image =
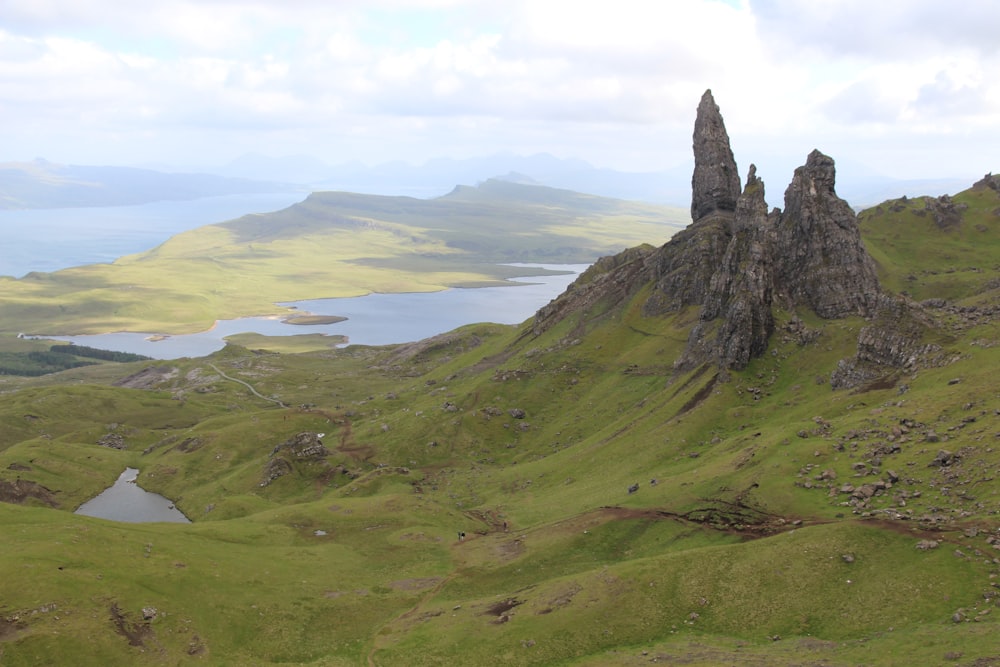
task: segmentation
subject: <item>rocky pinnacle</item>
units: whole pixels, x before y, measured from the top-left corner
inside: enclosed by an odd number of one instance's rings
[[[692,180],[692,195],[691,216],[695,221],[715,211],[734,211],[741,192],[739,174],[723,119],[710,90],[706,90],[701,99],[697,112],[693,136],[693,146],[695,165]]]

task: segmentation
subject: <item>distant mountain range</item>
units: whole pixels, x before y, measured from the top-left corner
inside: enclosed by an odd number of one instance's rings
[[[364,193],[432,197],[447,193],[457,184],[472,185],[493,178],[566,189],[608,197],[682,206],[690,204],[692,165],[686,162],[670,169],[647,172],[627,172],[595,167],[582,160],[558,158],[545,153],[528,156],[503,154],[467,159],[438,158],[416,165],[398,161],[369,166],[356,161],[332,166],[313,156],[289,156],[277,158],[256,154],[247,154],[226,165],[210,170],[227,176],[308,185],[311,190],[338,190]],[[901,196],[935,195],[958,191],[968,186],[969,178],[904,180],[887,177],[859,164],[844,164],[837,172],[839,194],[856,207],[868,206]],[[781,175],[782,179],[791,177],[790,173]]]
[[[293,185],[204,173],[173,173],[128,167],[64,165],[39,159],[31,162],[16,162],[0,163],[0,209],[56,208],[131,205],[164,200],[187,200],[210,196],[295,190]]]
[[[364,193],[432,197],[447,193],[456,185],[474,185],[492,178],[501,178],[527,184],[542,185],[617,198],[663,203],[684,203],[690,192],[690,169],[686,167],[660,172],[625,172],[595,167],[581,160],[557,158],[545,153],[528,156],[507,154],[465,159],[436,158],[418,166],[397,160],[369,167],[357,161],[332,166],[312,156],[295,156],[272,158],[257,154],[247,155],[212,171],[226,176],[304,184],[315,190],[338,190]]]
[[[196,173],[169,167],[143,168],[112,166],[61,165],[40,159],[29,162],[0,163],[0,209],[51,208],[130,205],[162,200],[184,200],[231,194],[291,191],[337,191],[430,198],[446,194],[457,185],[475,185],[490,179],[500,179],[622,199],[683,206],[689,205],[691,165],[686,163],[667,170],[647,172],[627,172],[595,167],[579,159],[562,159],[544,153],[528,156],[505,154],[465,159],[437,158],[418,166],[397,160],[369,167],[357,161],[334,165],[312,156],[271,157],[250,153],[224,165]],[[860,165],[848,165],[838,170],[839,193],[857,209],[900,196],[935,195],[964,189],[969,179],[897,180],[875,173]]]

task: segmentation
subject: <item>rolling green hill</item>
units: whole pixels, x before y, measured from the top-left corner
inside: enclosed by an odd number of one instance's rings
[[[821,320],[806,312],[783,312],[768,352],[718,385],[702,370],[676,376],[670,365],[685,345],[690,313],[652,319],[641,314],[642,291],[601,320],[567,320],[536,337],[529,322],[520,327],[473,326],[413,345],[279,356],[232,346],[208,359],[85,368],[4,385],[0,463],[2,506],[0,653],[4,664],[442,664],[640,664],[651,660],[754,664],[893,664],[902,654],[910,664],[989,664],[997,659],[994,603],[1000,454],[997,450],[997,323],[981,317],[984,303],[996,304],[997,291],[980,272],[948,272],[948,258],[934,253],[908,261],[890,232],[907,223],[907,210],[891,212],[888,205],[861,215],[868,245],[887,282],[930,267],[951,277],[955,311],[941,325],[953,360],[945,366],[913,369],[884,384],[833,392],[826,380],[854,346],[861,319]],[[117,524],[68,513],[113,480],[125,465],[140,467],[142,485],[171,497],[195,521],[191,526]],[[952,229],[915,228],[920,247],[982,254],[996,236],[996,192],[967,191],[954,200],[971,202]],[[327,455],[300,459],[278,447],[300,433],[321,434]],[[292,407],[284,408],[255,397],[225,373]],[[264,485],[276,457],[287,461],[287,473]],[[97,444],[111,433],[121,435],[124,451]],[[790,325],[796,316],[812,330],[807,337]]]
[[[0,378],[0,531],[0,660],[1,664],[424,665],[828,665],[999,664],[997,629],[1000,576],[1000,451],[998,221],[1000,179],[989,177],[951,198],[887,202],[854,218],[834,195],[832,161],[816,151],[794,177],[781,212],[770,214],[754,172],[736,199],[714,177],[695,178],[696,221],[661,247],[639,246],[599,261],[560,298],[520,326],[473,325],[413,344],[284,354],[232,345],[208,358],[87,366],[37,378]],[[112,482],[126,465],[141,469],[139,484],[173,499],[193,524],[120,524],[70,513]],[[700,134],[721,143],[721,118]],[[838,286],[857,283],[868,291],[841,294]],[[459,190],[450,197],[472,200],[484,194]]]

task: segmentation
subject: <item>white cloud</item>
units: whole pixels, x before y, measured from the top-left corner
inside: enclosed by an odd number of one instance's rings
[[[960,3],[842,0],[744,0],[735,4],[709,0],[512,0],[503,3],[454,0],[156,0],[136,4],[107,0],[7,0],[0,13],[0,123],[0,143],[17,158],[38,155],[82,161],[197,160],[220,163],[250,150],[274,154],[313,153],[330,161],[400,159],[419,161],[441,155],[481,155],[508,149],[579,157],[618,168],[661,168],[689,159],[694,109],[703,90],[711,87],[720,103],[741,164],[766,161],[768,154],[803,156],[815,145],[837,157],[837,150],[857,150],[858,136],[887,142],[977,132],[1000,136],[1000,44],[990,29],[1000,23],[1000,4],[970,0]],[[982,140],[968,158],[983,161],[990,143]],[[944,162],[926,159],[923,166],[940,169]],[[892,159],[888,143],[879,159]],[[920,168],[910,155],[905,166]],[[108,154],[88,156],[97,147]],[[976,164],[976,172],[996,165]]]
[[[837,58],[854,57],[866,59],[903,59],[928,52],[965,50],[994,55],[1000,52],[1000,42],[996,38],[996,26],[1000,24],[1000,5],[992,0],[965,0],[949,3],[938,0],[883,0],[877,3],[866,0],[750,0],[750,4],[760,23],[762,34],[769,43],[789,46],[798,51],[812,51]]]

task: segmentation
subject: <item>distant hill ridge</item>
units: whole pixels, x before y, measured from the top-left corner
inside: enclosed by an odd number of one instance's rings
[[[0,209],[91,207],[130,205],[166,200],[184,200],[210,196],[287,191],[294,190],[293,185],[200,173],[169,173],[129,167],[102,166],[61,165],[42,160],[27,163],[19,162],[0,163]]]
[[[457,183],[469,184],[495,178],[554,187],[616,198],[679,205],[690,197],[691,166],[686,156],[676,156],[677,166],[649,171],[615,169],[594,166],[584,160],[560,158],[544,153],[529,155],[499,154],[463,159],[437,158],[418,164],[394,161],[369,166],[357,161],[340,164],[329,164],[312,156],[268,157],[258,154],[248,155],[211,170],[215,173],[254,179],[286,181],[324,190],[341,190],[389,195],[406,194],[423,198],[435,197],[445,193]],[[840,183],[842,194],[855,206],[867,206],[898,196],[936,195],[957,191],[967,186],[968,180],[949,178],[902,180],[878,173],[860,164],[852,164],[850,173]]]

